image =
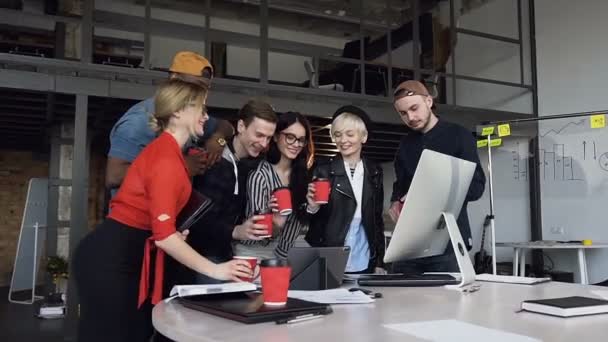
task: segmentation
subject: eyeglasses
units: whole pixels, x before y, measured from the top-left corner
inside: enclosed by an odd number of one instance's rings
[[[307,142],[306,137],[297,138],[294,134],[281,132],[280,134],[281,134],[285,137],[285,141],[290,145],[294,145],[297,141],[299,144],[299,145],[303,147],[307,145]]]

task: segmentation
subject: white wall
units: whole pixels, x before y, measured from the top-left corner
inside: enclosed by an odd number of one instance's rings
[[[605,66],[605,57],[608,53],[608,46],[605,42],[608,23],[605,19],[605,15],[608,11],[608,1],[599,1],[536,0],[536,24],[539,92],[539,111],[541,116],[568,113],[608,109],[608,99],[605,94],[605,83],[608,76],[608,70]],[[587,190],[566,197],[556,198],[555,194],[557,184],[544,184],[541,197],[543,213],[543,237],[550,239],[581,239],[588,238],[597,241],[608,241],[608,231],[604,226],[605,218],[604,214],[608,198],[608,193],[587,191],[608,185],[608,175],[604,174],[600,178],[594,177],[597,186],[591,186],[586,178],[580,186]],[[608,250],[588,252],[589,277],[591,282],[599,282],[608,278]],[[578,268],[574,254],[566,252],[550,253],[556,264],[556,268],[562,270],[571,270],[578,274]],[[597,136],[606,136],[607,131],[591,130],[587,126],[587,131],[573,132],[583,139],[591,139]],[[552,234],[551,227],[560,220],[566,233],[560,237]],[[564,213],[580,217],[575,223],[561,218]],[[608,144],[598,144],[598,150],[603,152],[608,151]],[[586,161],[579,157],[578,162],[584,166]],[[573,135],[569,136],[562,139],[570,139]]]

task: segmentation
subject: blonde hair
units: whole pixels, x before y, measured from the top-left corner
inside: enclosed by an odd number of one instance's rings
[[[344,112],[335,118],[332,123],[330,133],[331,133],[331,137],[335,139],[335,133],[338,131],[343,131],[349,128],[356,130],[364,137],[366,137],[368,133],[366,126],[363,120],[358,116],[352,113]]]
[[[150,118],[149,124],[152,130],[159,133],[167,128],[170,120],[174,113],[183,109],[187,106],[193,104],[202,108],[208,91],[208,88],[199,84],[195,84],[176,79],[171,79],[160,85],[155,95],[155,109],[154,113]]]

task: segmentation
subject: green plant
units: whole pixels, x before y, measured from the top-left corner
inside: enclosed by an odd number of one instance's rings
[[[46,269],[49,274],[53,277],[53,282],[56,283],[59,278],[67,279],[68,277],[69,266],[67,260],[60,256],[52,256],[47,258],[47,262]]]

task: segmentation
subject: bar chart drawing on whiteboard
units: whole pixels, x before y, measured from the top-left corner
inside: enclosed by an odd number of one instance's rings
[[[574,168],[573,157],[570,155],[566,155],[565,150],[565,144],[553,144],[552,150],[540,149],[539,159],[540,173],[542,175],[544,180],[575,181],[581,181],[582,179],[576,177]]]

